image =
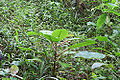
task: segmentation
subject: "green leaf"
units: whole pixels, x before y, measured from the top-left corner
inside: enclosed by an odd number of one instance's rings
[[[103,0],[103,2],[109,1],[107,0]]]
[[[53,31],[45,30],[40,30],[41,33],[45,34],[52,35]]]
[[[10,78],[2,78],[2,80],[10,80]]]
[[[118,11],[110,9],[103,9],[104,12],[107,12],[117,14],[115,15],[120,16],[120,13]]]
[[[114,0],[110,1],[114,4],[115,4],[116,0]]]
[[[59,41],[60,41],[67,37],[68,35],[68,31],[64,29],[57,29],[52,33],[52,37],[53,36],[59,39]]]
[[[94,63],[91,67],[91,69],[94,69],[100,67],[104,65],[106,65],[106,64],[98,62]]]
[[[17,47],[23,51],[32,51],[32,49],[28,48],[21,47]]]
[[[97,30],[99,30],[103,24],[104,24],[106,20],[107,14],[104,14],[100,15],[98,20],[97,21]]]
[[[90,40],[85,41],[87,42],[83,42],[81,43],[75,44],[69,47],[69,49],[74,48],[82,47],[90,45],[97,43],[96,41]]]
[[[38,35],[38,33],[34,32],[29,32],[27,33],[29,37],[31,34],[31,36],[34,35]]]
[[[107,37],[99,36],[95,38],[98,39],[100,41],[108,41],[108,38]]]
[[[51,35],[46,34],[42,35],[47,39],[51,41],[52,42],[58,42],[59,40],[59,39]]]
[[[79,51],[79,53],[78,53],[73,57],[81,57],[89,59],[102,59],[106,56],[104,54],[93,52],[83,51]]]
[[[119,57],[120,57],[120,52],[116,52],[115,55]]]

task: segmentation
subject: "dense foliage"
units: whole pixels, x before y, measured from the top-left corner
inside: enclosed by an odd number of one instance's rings
[[[119,80],[120,78],[120,2],[117,0],[0,0],[0,80]]]

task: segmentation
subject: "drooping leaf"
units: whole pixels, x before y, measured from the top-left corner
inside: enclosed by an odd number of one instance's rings
[[[95,63],[91,66],[91,69],[94,69],[100,67],[104,65],[105,65],[107,64],[97,62]]]
[[[102,59],[106,56],[104,54],[93,52],[83,51],[79,51],[79,53],[78,53],[73,57],[81,57],[89,59]]]
[[[19,70],[19,69],[16,65],[12,65],[10,69],[11,74],[17,74]]]
[[[107,14],[104,14],[100,15],[98,20],[97,21],[97,30],[99,30],[103,24],[104,24],[106,20]]]
[[[90,45],[97,43],[96,41],[90,40],[85,41],[87,42],[83,42],[81,43],[75,44],[69,47],[69,49],[74,48],[82,47]]]
[[[67,37],[68,35],[68,31],[64,29],[57,29],[52,33],[52,37],[53,36],[59,39],[59,41],[60,41]]]

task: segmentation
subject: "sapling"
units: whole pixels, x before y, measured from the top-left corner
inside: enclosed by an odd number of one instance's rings
[[[63,53],[71,49],[75,48],[82,47],[97,43],[96,41],[92,40],[88,40],[85,42],[80,43],[76,44],[74,44],[71,46],[70,46],[66,49],[61,52],[58,52],[58,47],[63,44],[69,41],[69,40],[64,41],[65,38],[68,36],[68,31],[64,29],[56,29],[56,30],[51,33],[53,34],[49,34],[48,32],[43,31],[38,33],[34,32],[28,32],[28,35],[37,35],[38,36],[39,35],[44,37],[49,41],[50,41],[52,49],[53,55],[52,53],[53,57],[54,58],[52,58],[54,63],[53,68],[54,68],[53,73],[54,76],[56,76],[56,63],[59,59]],[[59,44],[60,41],[62,41],[64,42],[62,42]]]

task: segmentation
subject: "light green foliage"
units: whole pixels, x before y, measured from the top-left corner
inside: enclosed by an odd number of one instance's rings
[[[98,39],[100,41],[109,41],[107,37],[99,36],[97,36],[96,39]]]
[[[10,80],[10,78],[2,78],[2,80]]]
[[[82,47],[91,45],[97,43],[96,41],[90,40],[85,41],[87,42],[83,42],[81,43],[75,44],[69,47],[69,49],[74,48]]]
[[[68,31],[64,29],[59,29],[55,30],[52,34],[52,36],[53,36],[59,39],[59,41],[60,41],[67,37],[68,35]]]

